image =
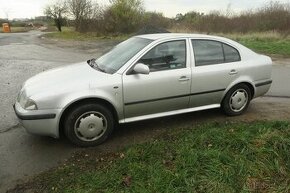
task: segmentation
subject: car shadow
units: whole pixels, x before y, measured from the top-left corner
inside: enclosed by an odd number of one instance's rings
[[[118,125],[110,138],[105,142],[99,146],[90,148],[91,149],[98,150],[103,152],[120,150],[122,148],[132,144],[141,143],[148,141],[157,137],[173,129],[179,128],[183,128],[194,127],[202,123],[208,122],[212,122],[224,120],[227,117],[218,109],[211,109],[213,110],[208,110],[171,116],[153,119],[135,122],[123,124]]]

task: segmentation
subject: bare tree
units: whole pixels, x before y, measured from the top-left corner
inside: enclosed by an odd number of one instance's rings
[[[67,1],[68,5],[68,9],[70,13],[74,18],[76,31],[82,31],[82,26],[85,21],[89,19],[91,19],[95,12],[94,7],[95,7],[92,1],[90,0],[69,0]]]
[[[44,14],[49,17],[51,17],[54,21],[56,26],[61,33],[62,29],[62,28],[64,17],[67,12],[67,6],[65,2],[59,2],[61,3],[56,3],[46,6],[45,11],[44,9]]]

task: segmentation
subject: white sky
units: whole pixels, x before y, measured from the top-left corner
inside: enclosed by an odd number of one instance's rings
[[[173,17],[180,13],[185,13],[193,10],[206,13],[213,10],[225,11],[230,3],[231,5],[231,9],[236,12],[249,9],[256,8],[265,4],[271,0],[143,0],[146,10],[152,11],[163,12],[165,16],[169,17]],[[43,10],[45,5],[56,1],[54,0],[0,0],[0,18],[4,18],[8,15],[9,19],[16,18],[31,18],[37,16],[43,15]],[[108,4],[110,0],[96,0],[101,4]],[[290,3],[290,0],[275,0],[284,3]]]

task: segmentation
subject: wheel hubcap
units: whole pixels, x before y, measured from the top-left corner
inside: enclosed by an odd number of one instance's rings
[[[231,110],[233,110],[235,112],[239,112],[243,110],[246,106],[248,102],[248,96],[247,92],[243,89],[240,89],[236,91],[232,94],[230,102],[230,106]]]
[[[75,133],[77,137],[83,141],[92,141],[96,140],[102,136],[106,130],[107,128],[107,121],[105,117],[105,116],[98,112],[87,112],[79,117],[76,122],[74,128]]]

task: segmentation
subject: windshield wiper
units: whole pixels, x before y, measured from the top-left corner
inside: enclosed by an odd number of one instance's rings
[[[87,62],[91,67],[105,73],[107,72],[103,69],[101,68],[100,67],[96,62],[96,59],[94,58],[87,61]]]

